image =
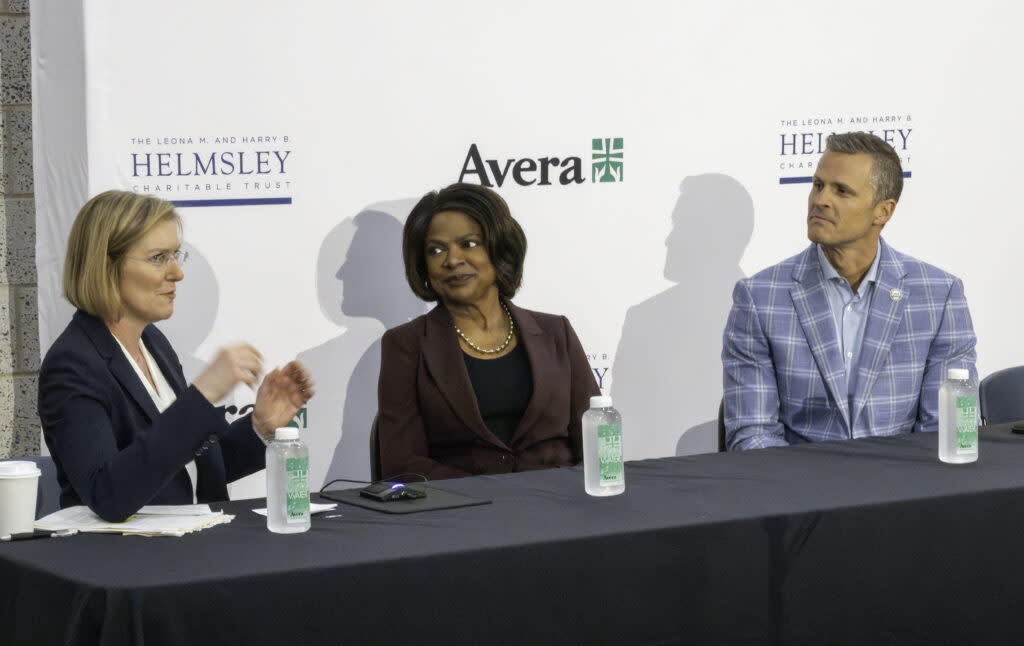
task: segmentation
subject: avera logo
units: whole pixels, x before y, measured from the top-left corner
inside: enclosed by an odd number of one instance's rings
[[[615,182],[623,182],[623,138],[594,138],[592,142],[592,182],[598,183]]]
[[[285,426],[301,429],[307,429],[307,407],[304,407],[299,410],[291,422]]]
[[[560,185],[580,184],[585,182],[582,166],[582,159],[577,156],[564,156],[560,157],[548,156],[536,158],[506,158],[503,163],[496,159],[484,159],[476,143],[472,143],[468,151],[459,178],[459,182],[466,182],[469,176],[475,175],[478,182],[485,187],[501,187],[508,178],[520,186],[538,185],[543,186],[551,185],[555,175]]]
[[[583,156],[569,155],[497,159],[486,159],[475,142],[469,148],[459,176],[459,182],[466,182],[473,178],[483,186],[492,187],[502,187],[508,180],[520,186],[548,186],[556,182],[563,186],[586,183]],[[623,182],[623,138],[615,138],[592,138],[592,182],[597,183]]]

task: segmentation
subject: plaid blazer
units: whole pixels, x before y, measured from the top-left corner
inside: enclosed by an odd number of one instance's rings
[[[961,280],[937,268],[895,251],[882,240],[876,285],[867,318],[852,405],[848,393],[844,361],[814,244],[799,254],[736,283],[723,341],[724,413],[727,446],[734,450],[799,443],[937,430],[938,389],[948,368],[968,368],[976,381],[976,339]]]

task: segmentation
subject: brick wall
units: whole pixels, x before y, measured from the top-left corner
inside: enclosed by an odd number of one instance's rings
[[[35,212],[33,194],[29,0],[0,0],[0,458],[39,453],[40,432],[36,410],[39,351],[35,257]]]

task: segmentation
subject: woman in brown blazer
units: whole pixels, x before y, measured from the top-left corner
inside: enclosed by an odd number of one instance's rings
[[[479,185],[458,183],[424,196],[410,213],[403,231],[403,254],[409,286],[422,300],[439,302],[431,312],[386,332],[382,340],[379,388],[379,445],[384,478],[413,473],[436,479],[575,465],[581,461],[581,415],[589,406],[589,398],[600,393],[578,337],[565,317],[516,308],[510,301],[520,286],[527,240],[501,196]]]

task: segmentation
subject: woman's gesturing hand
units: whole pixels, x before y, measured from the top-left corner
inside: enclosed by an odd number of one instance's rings
[[[222,349],[217,356],[192,383],[212,405],[224,397],[240,382],[251,385],[257,382],[262,366],[262,355],[253,347],[247,343]]]
[[[303,366],[296,361],[292,361],[282,368],[273,370],[264,379],[258,391],[254,407],[252,421],[254,429],[265,439],[271,439],[275,429],[287,425],[314,394],[312,381]]]

